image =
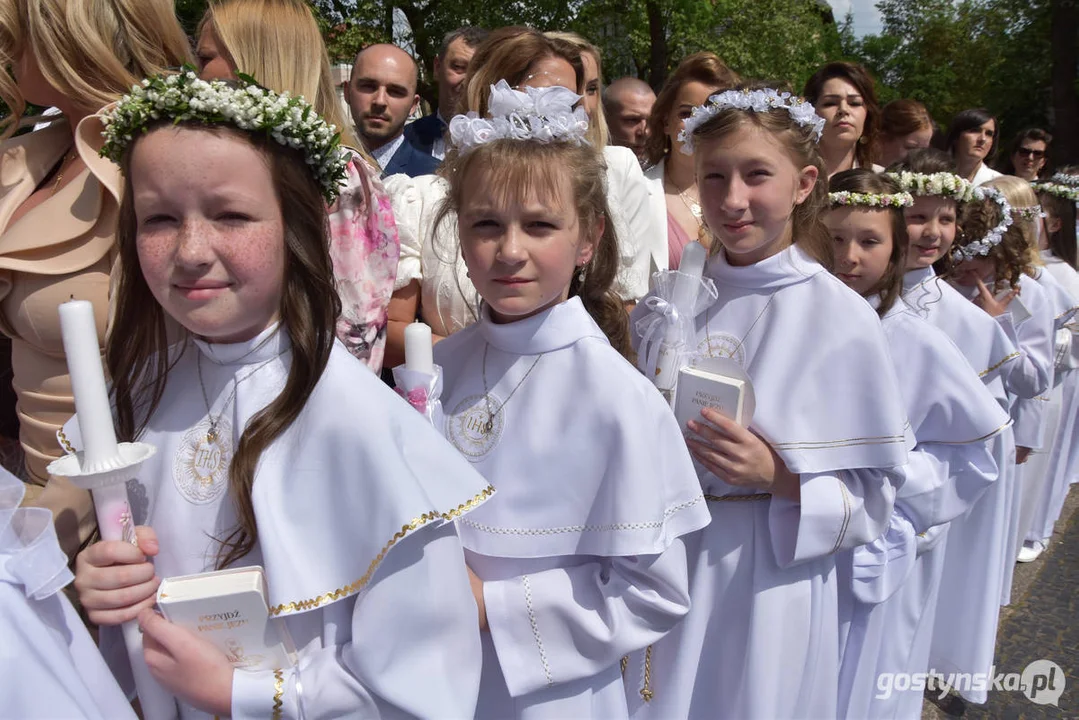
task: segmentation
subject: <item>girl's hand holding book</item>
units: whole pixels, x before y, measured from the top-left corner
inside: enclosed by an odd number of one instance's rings
[[[91,622],[100,625],[118,625],[136,618],[141,611],[154,605],[160,578],[156,577],[150,560],[158,551],[158,542],[153,529],[147,526],[138,526],[136,530],[137,546],[121,541],[104,541],[96,543],[82,551],[76,558],[75,587]]]
[[[687,444],[692,455],[711,472],[730,485],[757,489],[796,501],[800,498],[800,478],[788,470],[784,462],[767,443],[756,434],[711,408],[703,408],[701,414],[706,423],[698,420],[689,421],[688,428],[694,435],[687,438]]]
[[[227,656],[211,643],[185,628],[170,622],[150,608],[146,608],[137,616],[143,633],[143,656],[155,679],[170,692],[196,708],[217,716],[231,715],[232,684],[234,669]]]

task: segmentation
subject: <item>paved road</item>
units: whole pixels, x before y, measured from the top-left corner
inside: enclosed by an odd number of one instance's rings
[[[942,706],[926,701],[921,720],[944,720],[957,717],[973,719],[990,718],[997,720],[1034,720],[1044,718],[1079,720],[1079,484],[1073,486],[1049,548],[1036,562],[1016,566],[1011,605],[1003,610],[998,635],[996,662],[998,672],[1021,672],[1033,661],[1047,659],[1056,663],[1066,675],[1066,684],[1058,706],[1035,704],[1020,691],[992,692],[985,706],[967,705],[953,695]]]

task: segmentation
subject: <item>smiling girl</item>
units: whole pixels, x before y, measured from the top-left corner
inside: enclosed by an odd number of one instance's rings
[[[457,115],[449,125],[455,150],[447,159],[449,190],[440,218],[456,217],[461,255],[483,303],[478,323],[436,344],[434,357],[444,370],[445,435],[499,491],[491,501],[458,524],[479,609],[485,655],[477,718],[617,718],[627,716],[619,660],[661,638],[687,613],[689,601],[684,536],[704,526],[710,519],[676,420],[655,387],[618,353],[630,354],[625,312],[612,287],[618,263],[617,241],[607,212],[601,155],[584,140],[588,122],[574,92],[558,87],[517,91],[503,81],[490,88],[490,118]]]
[[[757,409],[749,427],[742,427],[710,408],[689,425],[688,441],[714,522],[693,538],[689,550],[692,607],[686,621],[648,653],[631,659],[626,675],[638,718],[835,717],[837,709],[838,634],[835,553],[874,540],[887,528],[911,435],[879,322],[872,308],[829,272],[834,244],[820,220],[827,196],[816,141],[825,123],[807,102],[765,88],[750,86],[714,95],[687,120],[684,137],[694,154],[705,219],[715,239],[705,275],[715,283],[719,301],[694,320],[698,355],[737,362],[752,381]],[[635,691],[642,677],[651,679],[651,701]],[[762,691],[761,678],[782,678]]]
[[[450,521],[480,502],[493,491],[428,425],[333,338],[339,308],[328,249],[326,207],[337,196],[346,160],[330,127],[302,100],[260,88],[206,82],[187,72],[151,78],[105,113],[105,151],[124,171],[118,238],[122,266],[107,357],[121,440],[141,439],[158,450],[140,469],[138,486],[149,507],[136,509],[138,544],[99,542],[78,555],[75,587],[93,622],[110,627],[138,617],[144,635],[144,659],[157,680],[179,699],[182,719],[231,714],[232,718],[472,715],[478,685],[480,644],[461,546]],[[262,671],[235,671],[224,653],[151,611],[160,578],[252,565],[265,567],[270,615],[282,619],[299,652],[296,666]]]
[[[891,350],[890,354],[916,440],[887,531],[879,538],[840,557],[841,657],[839,716],[848,718],[909,717],[921,711],[922,691],[896,693],[880,698],[876,680],[883,673],[917,673],[926,671],[946,544],[947,523],[966,512],[999,474],[992,452],[993,438],[1006,431],[1010,420],[949,337],[910,310],[901,297],[907,243],[903,209],[914,202],[893,180],[866,170],[852,170],[835,175],[830,182],[832,208],[825,221],[835,241],[837,275],[877,309]],[[925,539],[932,528],[933,541]]]

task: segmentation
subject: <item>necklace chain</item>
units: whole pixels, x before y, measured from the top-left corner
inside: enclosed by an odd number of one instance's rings
[[[775,292],[769,298],[767,302],[734,348],[730,352],[727,357],[733,358],[742,347],[745,341],[768,309],[775,297]],[[705,324],[706,344],[711,348],[710,322],[712,318],[713,313],[709,313],[706,317]]]
[[[201,370],[201,362],[202,352],[199,351],[196,362],[197,373],[200,386],[210,424],[206,437],[207,442],[214,443],[218,438],[218,424],[235,397],[240,383],[248,379],[261,369],[281,356],[283,351],[259,364],[244,376],[234,379],[233,387],[216,418],[211,414],[211,405],[205,387]],[[255,351],[253,350],[243,356],[241,360]],[[265,342],[264,340],[255,350],[262,346]]]
[[[526,373],[496,410],[492,409],[490,392],[486,375],[486,367],[488,350],[490,345],[485,343],[483,355],[481,371],[484,388],[484,397],[487,413],[487,419],[484,425],[484,435],[489,434],[493,429],[495,416],[501,412],[512,397],[525,381],[542,358],[545,353],[540,353],[533,362]]]
[[[669,170],[665,167],[664,174],[667,182],[677,193],[680,199],[700,227],[703,213],[699,200],[691,197],[688,193],[689,189],[695,185],[695,182],[683,189],[679,190],[670,176]]]
[[[66,153],[62,159],[51,188],[51,194],[55,195],[57,192],[66,172],[74,162],[68,162],[74,160],[77,156],[77,151],[73,148]]]

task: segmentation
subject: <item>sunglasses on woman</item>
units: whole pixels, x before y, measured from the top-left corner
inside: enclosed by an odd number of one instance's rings
[[[1024,147],[1021,147],[1016,150],[1016,154],[1025,157],[1030,157],[1034,159],[1042,159],[1045,155],[1045,151],[1042,150]]]

